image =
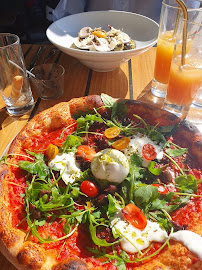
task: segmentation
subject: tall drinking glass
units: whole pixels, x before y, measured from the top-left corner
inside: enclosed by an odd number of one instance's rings
[[[192,104],[194,107],[202,109],[202,86],[201,86]]]
[[[7,110],[10,115],[21,115],[26,113],[32,109],[34,105],[34,101],[28,79],[24,62],[23,54],[21,49],[19,37],[13,34],[2,33],[0,36],[0,92],[3,98],[6,105]]]
[[[162,4],[160,20],[158,39],[157,44],[155,65],[154,74],[154,78],[152,82],[152,86],[151,90],[154,95],[158,97],[165,97],[166,93],[169,75],[171,62],[174,48],[176,37],[177,28],[180,20],[182,20],[183,15],[181,9],[175,0],[163,0]],[[197,22],[201,22],[202,16],[202,9],[200,9],[200,1],[196,0],[188,1],[184,0],[185,3],[188,9],[188,19]]]
[[[167,91],[166,98],[164,102],[163,108],[175,114],[181,118],[185,118],[196,95],[202,84],[202,24],[195,23],[183,20],[179,28],[179,32],[177,36],[174,50],[171,64]],[[184,61],[183,60],[181,52],[182,44],[182,30],[186,22],[187,24],[187,34],[186,51]]]

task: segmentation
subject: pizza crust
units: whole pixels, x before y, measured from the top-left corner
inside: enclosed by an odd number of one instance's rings
[[[193,125],[187,121],[185,120],[184,119],[178,129],[178,133],[179,133],[182,139],[182,143],[183,141],[187,143],[188,143],[189,151],[193,156],[194,157],[198,158],[198,161],[200,165],[201,168],[202,166],[202,135],[198,129]]]
[[[88,266],[82,261],[78,259],[67,259],[58,263],[55,257],[48,253],[39,245],[28,241],[24,241],[25,237],[25,233],[18,229],[12,228],[11,216],[9,213],[9,207],[7,193],[8,193],[6,179],[7,175],[10,173],[8,165],[2,165],[0,168],[0,250],[12,263],[19,270],[37,269],[42,270],[70,270],[79,269],[84,270],[88,269],[101,270],[103,267],[93,267],[89,264]],[[20,153],[22,149],[28,147],[33,136],[39,136],[45,132],[51,131],[55,129],[61,128],[71,123],[73,115],[79,111],[93,110],[93,108],[99,108],[103,106],[100,96],[89,96],[87,97],[77,98],[67,102],[60,103],[36,115],[23,129],[14,140],[10,146],[9,153]],[[169,248],[165,248],[160,255],[143,265],[133,268],[140,270],[193,270],[202,269],[202,262],[198,261],[193,254],[180,244],[172,241]],[[143,117],[147,116],[153,124],[157,124],[160,119],[164,119],[167,123],[176,124],[180,122],[179,118],[167,112],[143,103],[130,100],[126,102],[129,115],[136,114]],[[179,131],[183,138],[189,144],[192,154],[196,157],[202,165],[202,138],[201,134],[190,125],[183,121],[179,127]],[[196,227],[197,233],[202,234],[202,228]]]

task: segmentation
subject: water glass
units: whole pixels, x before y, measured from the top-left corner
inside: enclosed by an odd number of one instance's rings
[[[182,19],[182,13],[181,9],[175,0],[164,0],[162,3],[159,31],[156,52],[156,56],[154,74],[154,78],[152,84],[151,90],[154,95],[158,97],[165,97],[166,93],[172,57],[176,38],[176,35],[179,23]],[[200,6],[200,2],[195,0],[191,1],[184,1],[188,9],[188,16],[189,20],[197,22],[201,22],[202,16],[202,9],[196,8]]]
[[[65,72],[64,68],[60,65],[58,64],[52,63],[50,64],[45,64],[39,65],[35,67],[30,71],[34,76],[31,77],[31,81],[32,81],[40,98],[45,100],[52,99],[56,99],[60,97],[61,97],[64,92],[64,76]]]
[[[26,113],[32,109],[34,105],[34,101],[29,83],[25,66],[24,61],[24,57],[21,49],[19,37],[13,34],[2,33],[0,36],[0,92],[6,105],[7,110],[10,115],[22,115]]]
[[[178,35],[176,41],[171,64],[166,97],[164,103],[163,108],[175,114],[181,118],[185,118],[196,95],[202,84],[202,24],[195,23],[184,20],[180,27]],[[187,36],[186,49],[184,61],[182,59],[182,30],[185,24],[187,24]]]

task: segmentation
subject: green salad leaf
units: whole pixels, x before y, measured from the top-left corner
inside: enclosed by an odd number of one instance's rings
[[[188,149],[186,148],[182,148],[178,149],[180,148],[176,149],[169,148],[164,151],[170,156],[175,158],[176,157],[181,156],[186,153],[187,153]]]
[[[116,101],[110,96],[106,94],[102,93],[101,96],[101,98],[104,104],[107,108],[113,108],[114,104],[115,106]]]
[[[108,219],[109,218],[113,217],[117,212],[119,208],[120,210],[120,205],[114,197],[113,198],[111,194],[108,194],[108,198],[109,202],[107,212]]]
[[[82,142],[82,138],[79,137],[74,135],[68,135],[61,148],[61,151],[64,153],[72,152],[76,153],[77,151],[78,146],[80,146]]]
[[[39,153],[35,153],[27,150],[27,154],[28,153],[36,158],[35,159],[34,162],[26,161],[22,160],[18,162],[19,167],[24,170],[33,175],[38,175],[39,178],[44,179],[49,175],[50,171],[49,167],[45,164],[45,158],[43,154]]]
[[[197,183],[196,179],[193,175],[189,174],[190,175],[181,175],[175,178],[175,181],[178,186],[178,187],[182,193],[189,193],[191,194],[195,192],[196,190],[197,192]]]
[[[150,161],[150,162],[147,167],[149,171],[153,174],[157,176],[161,174],[163,169],[164,168],[155,168],[155,165],[158,164],[154,161]]]
[[[136,189],[134,193],[134,199],[135,203],[138,207],[143,208],[147,206],[147,204],[148,204],[154,200],[159,197],[158,188],[154,186],[150,185],[147,185],[143,184]]]

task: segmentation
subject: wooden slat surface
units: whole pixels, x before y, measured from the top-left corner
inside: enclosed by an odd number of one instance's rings
[[[7,113],[2,97],[0,97],[0,156],[1,156],[8,144],[24,126],[30,118],[31,118],[37,113],[52,106],[57,103],[70,100],[71,98],[94,94],[106,93],[116,98],[124,98],[137,99],[147,103],[151,103],[155,106],[161,107],[164,99],[155,97],[151,93],[151,81],[153,76],[155,53],[155,48],[151,48],[146,52],[131,59],[129,62],[125,63],[119,68],[111,72],[98,73],[84,66],[77,60],[57,50],[56,52],[47,62],[53,62],[61,64],[65,69],[65,84],[64,95],[58,99],[50,100],[48,101],[39,99],[32,85],[32,89],[35,101],[35,107],[31,113],[20,117],[10,117]],[[26,67],[28,68],[32,62],[38,51],[39,47],[45,45],[32,45],[28,44],[22,46],[23,51],[25,58]],[[202,131],[202,110],[192,108],[189,113],[187,119],[191,121],[193,120]],[[0,254],[0,270],[16,270],[4,256]],[[40,64],[44,62],[53,48],[53,45],[46,45],[36,64]]]
[[[93,71],[91,81],[89,95],[96,94],[106,93],[114,97],[125,98],[129,98],[129,94],[128,73],[128,63],[124,63],[121,67],[111,72],[97,72]]]

